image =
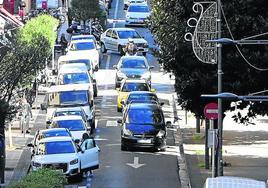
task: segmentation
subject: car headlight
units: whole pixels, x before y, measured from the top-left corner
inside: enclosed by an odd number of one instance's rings
[[[119,78],[127,78],[126,74],[122,73],[123,72],[118,72],[117,75]]]
[[[123,134],[126,136],[132,136],[132,132],[128,129],[123,129]]]
[[[162,137],[167,133],[163,130],[160,130],[156,136],[158,137]]]
[[[143,74],[141,78],[144,79],[148,80],[146,79],[150,79],[151,75],[150,72],[147,72]]]
[[[71,165],[77,164],[78,163],[78,159],[75,159],[71,161],[70,164]]]
[[[144,48],[148,48],[148,43],[144,43],[143,46]]]
[[[35,168],[41,167],[41,164],[36,162],[32,162],[32,166],[37,167]]]

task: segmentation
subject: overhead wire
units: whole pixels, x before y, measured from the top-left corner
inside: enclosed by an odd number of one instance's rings
[[[268,68],[260,68],[256,66],[249,62],[242,52],[238,46],[239,45],[235,45],[239,53],[246,63],[251,67],[259,71],[268,71]],[[230,35],[232,40],[235,40],[232,33],[226,18],[223,8],[221,1],[220,0],[220,5],[223,17],[225,22]],[[243,40],[251,38],[252,37],[246,37],[248,38],[244,38]],[[259,36],[261,36],[264,34],[259,34]],[[268,33],[267,31],[266,35]],[[257,34],[256,36],[258,36]],[[254,35],[253,37],[255,37]]]

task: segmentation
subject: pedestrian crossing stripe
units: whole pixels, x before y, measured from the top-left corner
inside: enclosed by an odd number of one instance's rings
[[[117,122],[115,121],[107,121],[106,126],[109,127],[116,127],[117,126]]]

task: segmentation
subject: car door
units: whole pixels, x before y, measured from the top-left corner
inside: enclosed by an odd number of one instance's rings
[[[99,164],[99,149],[95,142],[93,138],[88,138],[82,142],[80,146],[82,151],[83,152],[78,152],[80,153],[81,169],[85,169],[90,168],[94,169],[98,168]]]
[[[106,49],[111,49],[111,45],[112,35],[112,29],[108,29],[110,30],[107,30],[106,35],[104,38],[104,41]]]
[[[116,31],[114,30],[112,30],[111,45],[112,50],[114,51],[118,51],[118,36]]]

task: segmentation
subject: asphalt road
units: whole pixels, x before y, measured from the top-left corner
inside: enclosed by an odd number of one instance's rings
[[[103,57],[101,64],[100,69],[96,74],[99,92],[95,102],[97,121],[97,126],[95,138],[101,150],[100,155],[100,168],[94,171],[94,176],[88,179],[84,178],[82,182],[72,182],[69,186],[85,187],[85,186],[97,188],[136,188],[140,187],[153,188],[176,188],[180,187],[180,183],[178,171],[177,158],[179,149],[175,147],[173,133],[172,129],[168,130],[167,146],[166,151],[156,152],[148,150],[121,151],[120,146],[120,129],[115,121],[123,115],[117,112],[116,108],[117,92],[114,88],[115,76],[115,70],[111,67],[116,64],[120,58],[119,54],[108,51]],[[160,99],[165,102],[164,108],[166,121],[172,117],[172,108],[170,104],[171,94],[174,90],[168,75],[164,75],[164,73],[160,72],[160,67],[156,59],[152,54],[148,53],[146,56],[151,66],[154,66],[152,77],[152,87],[155,88]],[[112,7],[110,11],[109,27],[124,27],[124,23],[125,13],[123,9],[123,0],[113,0]],[[151,49],[155,44],[152,36],[148,29],[135,27],[135,28],[148,42]],[[130,165],[135,163],[139,164],[137,169]]]

